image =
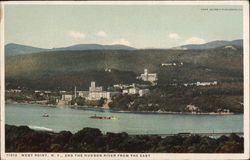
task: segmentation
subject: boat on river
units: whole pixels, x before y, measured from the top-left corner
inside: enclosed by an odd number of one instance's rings
[[[99,116],[93,115],[95,116],[91,116],[88,118],[95,119],[107,119],[112,120],[116,120],[119,118],[112,116]]]
[[[47,114],[43,114],[42,117],[49,117],[49,115]]]

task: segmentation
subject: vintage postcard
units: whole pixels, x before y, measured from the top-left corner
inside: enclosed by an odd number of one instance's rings
[[[244,1],[236,2],[229,1],[217,2],[202,1],[186,2],[182,1],[172,2],[57,2],[1,2],[1,9],[1,159],[6,160],[12,159],[25,160],[42,159],[50,160],[71,159],[134,159],[144,160],[177,159],[249,159],[249,3]]]

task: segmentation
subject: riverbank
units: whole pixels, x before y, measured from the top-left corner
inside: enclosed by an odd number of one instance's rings
[[[192,115],[232,115],[237,113],[229,112],[180,112],[162,111],[161,110],[155,111],[127,111],[112,109],[112,112],[125,113],[140,113],[157,114],[175,114]],[[27,102],[23,102],[9,101],[4,102],[7,104],[24,104],[41,105],[53,107],[68,107],[75,108],[73,107],[80,108],[93,108],[97,109],[110,110],[110,108],[106,105],[101,107],[99,106],[89,106],[71,105],[61,105],[45,104],[37,103],[31,102],[33,103]],[[239,114],[241,114],[240,112]]]
[[[5,125],[5,136],[6,152],[99,152],[106,153],[104,152],[113,153],[125,152],[138,153],[243,153],[244,138],[240,137],[235,134],[231,134],[230,136],[222,136],[216,139],[214,138],[198,136],[199,135],[181,136],[182,135],[169,136],[162,138],[161,136],[153,135],[135,135],[131,136],[124,132],[120,133],[114,133],[108,132],[104,135],[98,128],[84,128],[73,135],[70,131],[63,131],[58,133],[33,130],[26,126],[21,126],[19,127],[11,125]]]

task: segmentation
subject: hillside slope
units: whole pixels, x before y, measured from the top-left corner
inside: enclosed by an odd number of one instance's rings
[[[136,76],[142,73],[145,68],[149,69],[149,72],[155,72],[159,74],[159,83],[185,82],[214,80],[227,81],[242,81],[243,77],[243,48],[235,46],[236,50],[223,47],[213,49],[199,50],[102,50],[80,51],[60,51],[48,52],[10,57],[6,57],[6,78],[7,86],[20,85],[21,87],[42,88],[42,87],[51,89],[60,88],[68,88],[76,85],[84,88],[88,86],[90,80],[95,80],[101,85],[107,86],[116,83],[131,83],[136,81]],[[163,63],[172,63],[174,62],[178,65],[168,67],[160,65]],[[105,72],[106,67],[112,69],[112,72]],[[183,62],[183,66],[179,64]]]

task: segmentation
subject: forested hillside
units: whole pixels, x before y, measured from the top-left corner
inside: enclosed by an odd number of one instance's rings
[[[206,81],[216,80],[221,81],[243,81],[243,48],[235,46],[235,49],[221,47],[213,49],[197,50],[174,50],[170,49],[166,50],[153,49],[141,50],[106,50],[62,51],[57,51],[22,55],[18,56],[6,57],[6,80],[7,88],[19,87],[51,89],[55,89],[60,88],[69,89],[76,85],[82,88],[86,88],[91,80],[95,80],[98,84],[106,86],[118,83],[129,83],[136,82],[136,76],[142,73],[146,67],[151,72],[159,73],[159,84],[163,84],[177,82],[183,82]],[[175,63],[175,66],[162,66],[162,63]],[[105,72],[106,68],[111,69],[111,72]]]

